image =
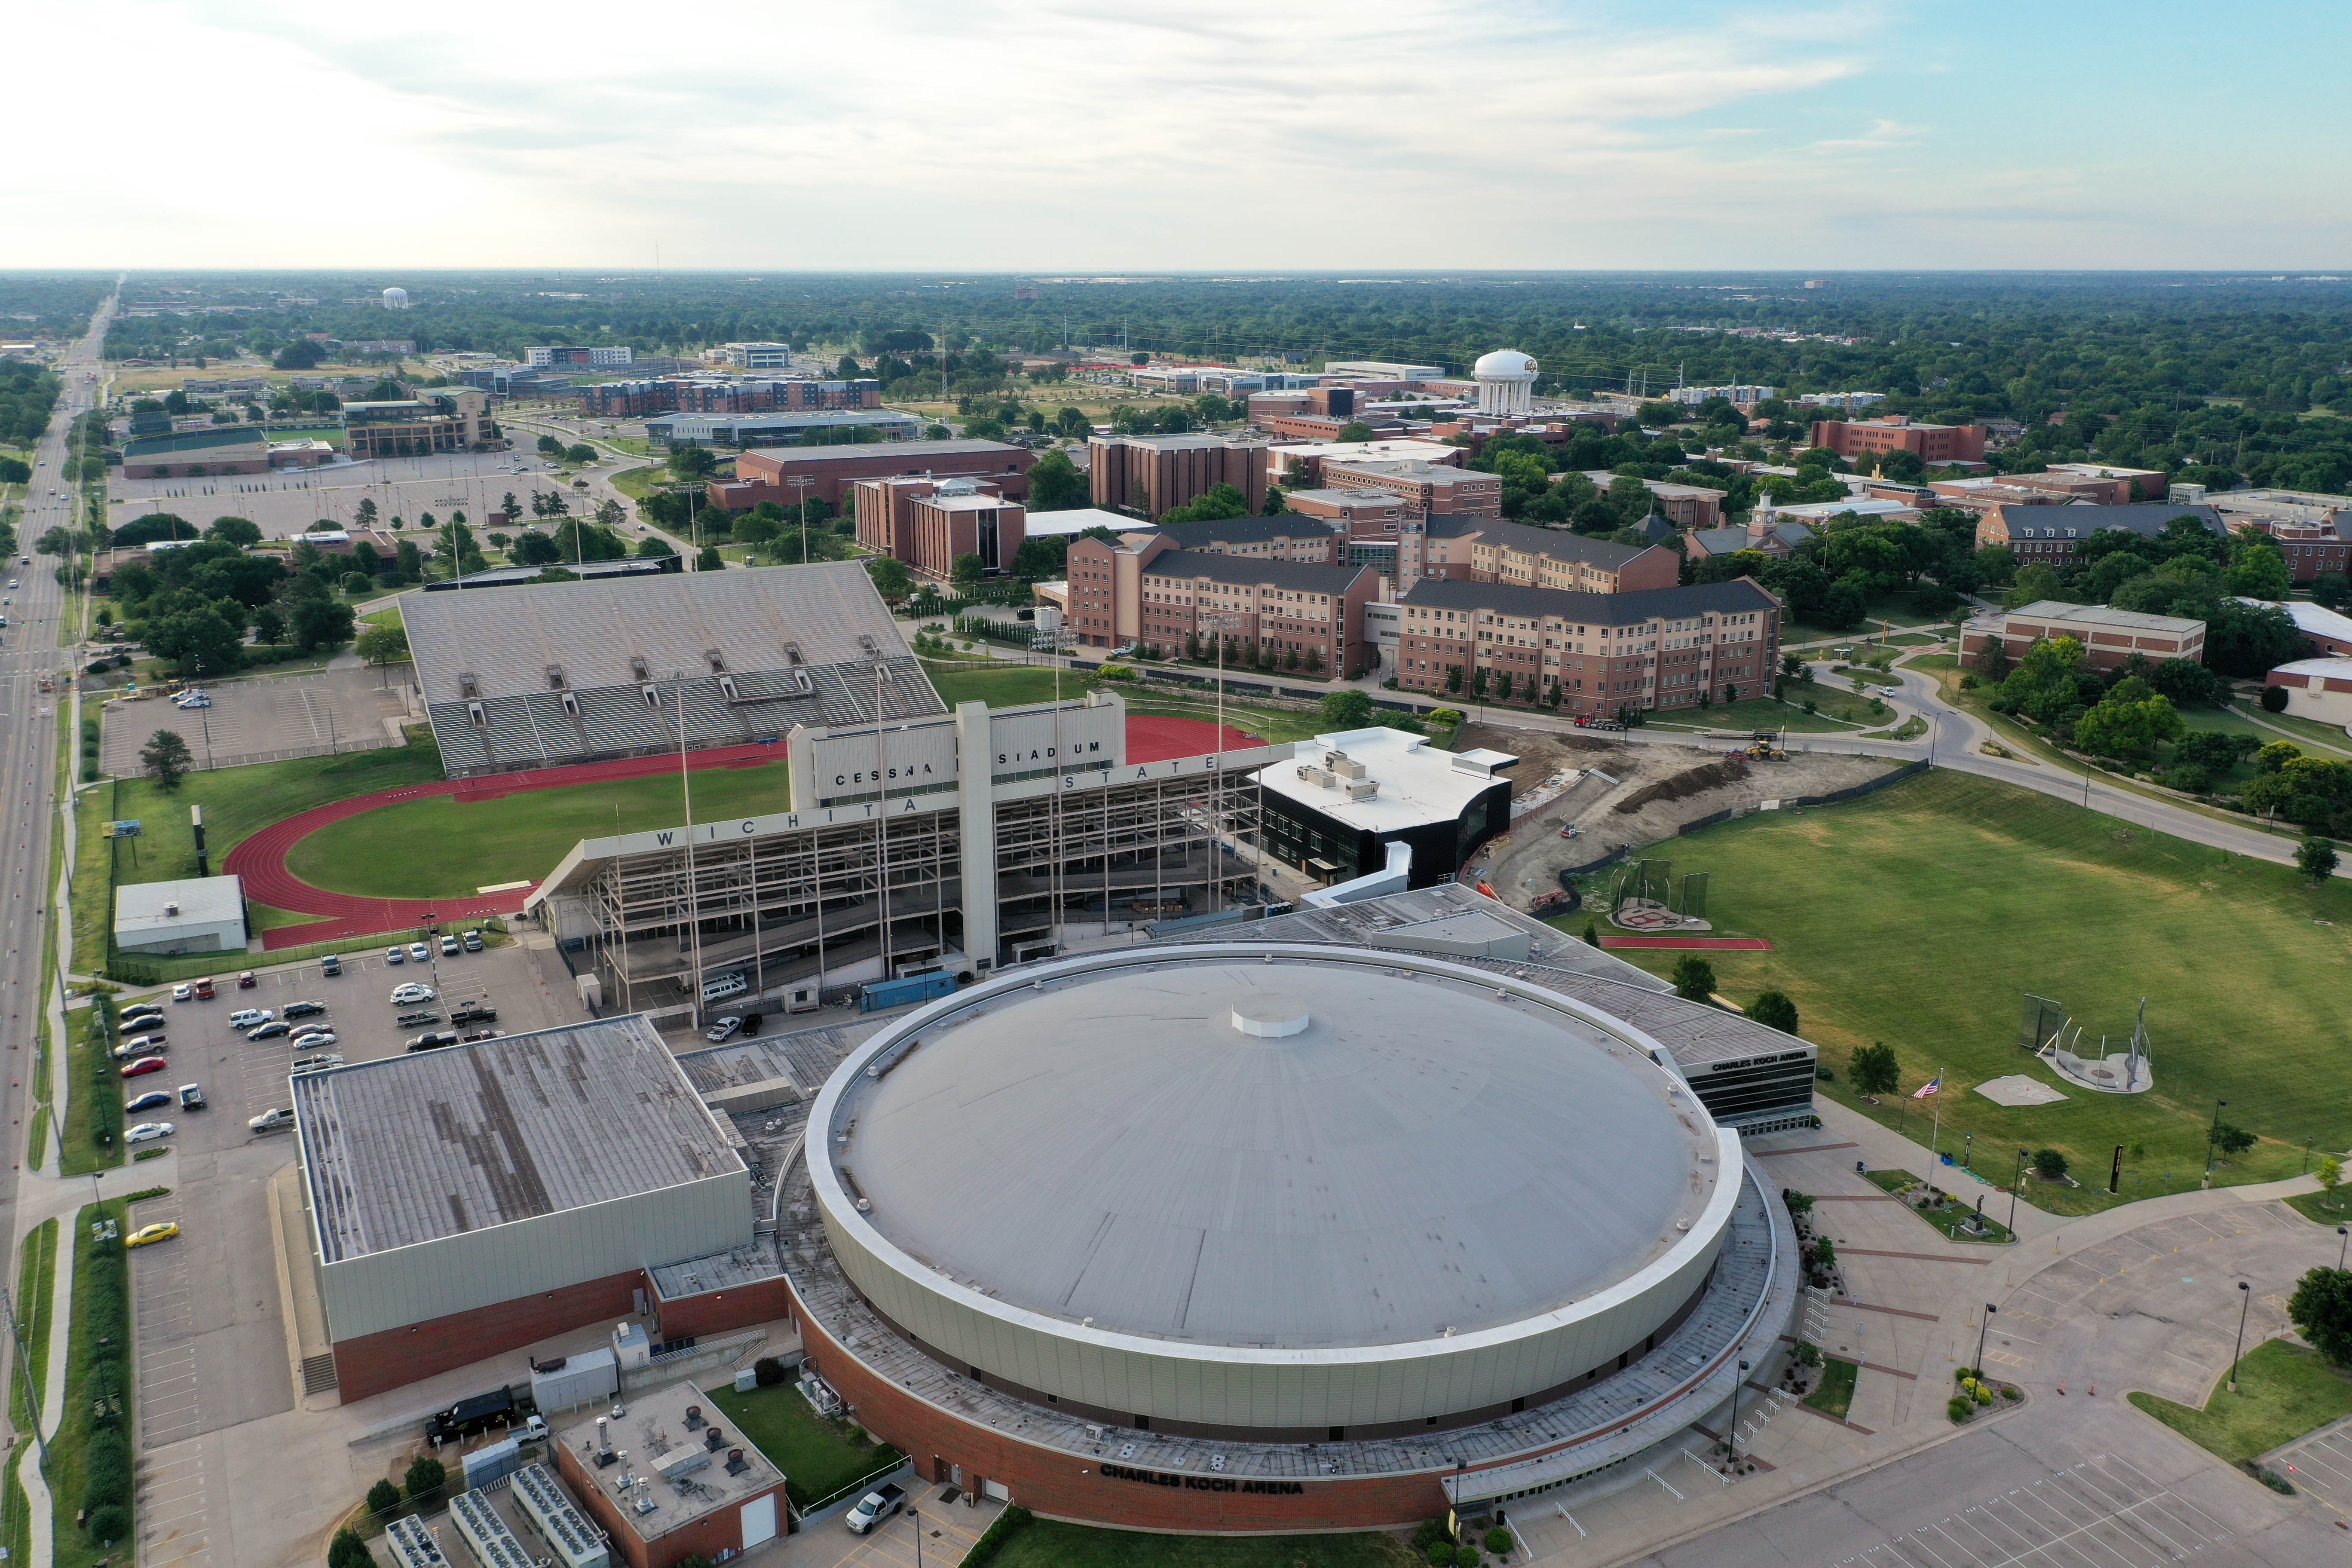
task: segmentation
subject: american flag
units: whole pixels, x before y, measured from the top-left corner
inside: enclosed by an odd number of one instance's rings
[[[1911,1098],[1923,1099],[1934,1096],[1939,1092],[1942,1074],[1939,1074],[1913,1093]]]

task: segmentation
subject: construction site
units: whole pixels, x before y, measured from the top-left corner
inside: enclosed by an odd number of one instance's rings
[[[1697,744],[1632,743],[1602,735],[1567,734],[1475,724],[1462,731],[1457,745],[1505,749],[1519,756],[1513,828],[1507,839],[1491,840],[1481,879],[1515,908],[1542,912],[1562,887],[1562,873],[1587,870],[1705,822],[1869,785],[1885,777],[1896,765],[1877,757],[1782,750],[1768,742]]]

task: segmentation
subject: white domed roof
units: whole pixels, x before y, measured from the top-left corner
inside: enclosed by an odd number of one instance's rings
[[[1475,362],[1473,374],[1475,378],[1531,378],[1537,374],[1538,363],[1534,358],[1519,351],[1505,349],[1487,353]]]

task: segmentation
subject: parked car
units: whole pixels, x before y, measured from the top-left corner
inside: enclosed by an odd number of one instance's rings
[[[486,1028],[464,1034],[458,1037],[458,1043],[473,1043],[505,1037],[505,1031]]]
[[[903,1509],[908,1499],[904,1489],[894,1484],[887,1484],[864,1497],[845,1517],[845,1527],[853,1533],[866,1533]]]
[[[248,1130],[257,1132],[273,1131],[292,1126],[295,1121],[294,1113],[289,1108],[274,1108],[248,1120]]]
[[[717,1019],[713,1026],[706,1031],[706,1040],[714,1043],[723,1042],[730,1037],[741,1027],[742,1018],[730,1016]]]
[[[431,951],[425,942],[420,942],[410,944],[407,951],[410,959],[418,963],[428,963],[432,957]]]
[[[331,977],[338,976],[341,973],[342,962],[341,956],[336,954],[327,954],[320,960],[320,970],[323,976]]]
[[[173,1096],[166,1091],[155,1090],[140,1094],[126,1102],[124,1108],[126,1114],[167,1106],[172,1103]]]
[[[293,1026],[280,1021],[263,1024],[250,1031],[247,1039],[257,1041],[266,1039],[284,1037],[291,1033]]]
[[[242,1029],[257,1026],[270,1021],[274,1016],[273,1010],[262,1008],[240,1009],[231,1014],[227,1022],[232,1028]]]
[[[171,994],[173,1002],[184,1002],[191,999],[193,994],[191,985],[184,983],[173,985]]]
[[[345,1065],[345,1058],[340,1054],[323,1053],[296,1059],[290,1065],[289,1071],[298,1073],[323,1069]]]
[[[462,945],[459,938],[452,933],[440,937],[440,950],[443,956],[457,956],[462,950]]]
[[[318,1027],[312,1027],[293,1036],[289,1041],[289,1047],[299,1051],[316,1047],[320,1048],[339,1044],[339,1037],[333,1030]]]
[[[453,1026],[477,1023],[495,1023],[499,1016],[496,1008],[482,1005],[472,1005],[453,1009],[449,1016],[449,1021]]]
[[[329,1010],[327,1005],[320,1002],[302,1000],[289,1005],[282,1010],[281,1016],[287,1020],[325,1015]]]
[[[436,1000],[437,994],[431,986],[417,983],[407,983],[394,988],[389,995],[393,1005],[403,1005]]]
[[[180,1106],[184,1110],[206,1109],[207,1102],[200,1085],[194,1082],[180,1086],[177,1091]]]
[[[387,965],[400,965],[405,963],[406,951],[403,946],[394,946],[387,949],[384,954],[384,961]]]
[[[125,1247],[136,1248],[176,1237],[181,1234],[181,1227],[175,1222],[160,1222],[143,1226],[134,1231],[124,1239]]]
[[[446,1047],[459,1043],[460,1037],[457,1032],[445,1030],[426,1032],[415,1037],[405,1042],[404,1049],[409,1052],[418,1052]]]
[[[440,1022],[442,1016],[438,1013],[428,1009],[400,1014],[394,1020],[397,1027],[420,1027]]]
[[[484,950],[484,940],[480,930],[468,930],[462,934],[462,945],[467,952],[478,952]]]
[[[152,1004],[140,1004],[124,1008],[117,1014],[117,1021],[123,1028],[135,1030],[144,1027],[147,1021],[152,1021],[160,1027],[165,1016],[162,1008]]]
[[[193,694],[175,699],[173,704],[176,709],[186,710],[207,709],[214,705],[212,700],[201,694]]]
[[[151,1056],[130,1063],[121,1069],[120,1076],[126,1079],[163,1070],[170,1065],[166,1058],[160,1056]]]
[[[125,1143],[135,1143],[155,1141],[170,1137],[174,1130],[173,1124],[169,1122],[147,1122],[135,1125],[128,1129],[124,1134]]]
[[[215,998],[215,984],[214,977],[202,977],[194,982],[194,995],[196,1000],[211,1000]]]
[[[142,1036],[125,1041],[114,1047],[110,1053],[114,1059],[124,1060],[152,1054],[159,1054],[168,1050],[168,1044],[156,1037]]]
[[[251,989],[257,987],[257,978],[256,972],[248,970],[239,973],[236,984],[239,989]]]

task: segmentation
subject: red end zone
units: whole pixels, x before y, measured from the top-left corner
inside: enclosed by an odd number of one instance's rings
[[[224,860],[223,871],[241,877],[247,898],[264,905],[320,917],[315,921],[263,932],[264,950],[274,951],[414,929],[431,914],[446,924],[519,912],[532,889],[437,900],[372,898],[321,889],[299,879],[287,867],[286,857],[300,840],[331,823],[403,801],[451,795],[465,802],[493,799],[511,794],[677,772],[677,758],[667,755],[621,759],[444,781],[375,793],[311,809],[266,827],[237,845]],[[1218,727],[1210,721],[1178,718],[1129,716],[1127,724],[1129,761],[1148,762],[1207,753],[1217,749]],[[756,765],[782,759],[782,742],[696,751],[688,757],[691,770]],[[1223,732],[1227,750],[1260,743],[1244,731],[1226,725]]]

